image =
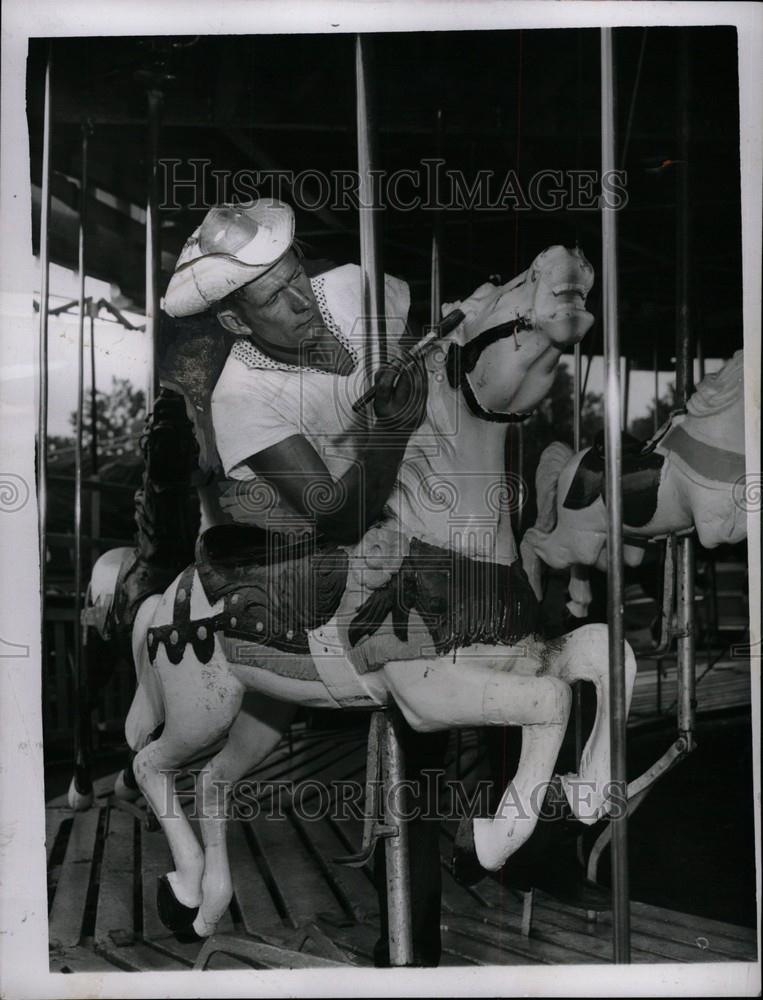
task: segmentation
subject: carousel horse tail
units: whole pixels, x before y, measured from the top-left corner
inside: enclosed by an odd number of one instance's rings
[[[154,733],[164,720],[164,707],[160,685],[152,665],[149,661],[146,639],[148,630],[156,610],[162,599],[162,595],[154,595],[145,600],[136,614],[132,632],[132,654],[136,670],[137,686],[125,723],[125,735],[129,746],[135,753],[143,748],[151,739]]]

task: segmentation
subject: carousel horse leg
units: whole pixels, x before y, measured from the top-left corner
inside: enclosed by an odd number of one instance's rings
[[[226,744],[198,775],[196,789],[199,824],[204,846],[204,870],[201,886],[201,904],[193,925],[194,932],[202,938],[211,935],[230,902],[233,892],[226,840],[231,794],[235,783],[249,772],[275,748],[295,715],[296,705],[276,701],[263,695],[245,695],[243,708],[230,730]]]
[[[175,775],[179,767],[202,749],[211,746],[227,734],[240,710],[244,686],[228,671],[219,651],[204,668],[189,651],[181,663],[173,667],[162,650],[157,655],[156,666],[161,672],[166,715],[164,728],[160,736],[137,753],[133,766],[138,786],[160,823],[167,839],[176,869],[159,879],[157,900],[160,918],[172,931],[194,937],[191,927],[201,903],[201,885],[204,868],[204,853],[181,807],[174,786]]]
[[[570,806],[576,818],[589,826],[609,812],[608,796],[611,773],[609,734],[609,662],[608,629],[606,625],[593,624],[583,626],[564,636],[562,648],[551,660],[549,670],[555,677],[570,684],[580,680],[593,682],[598,700],[596,714],[590,735],[582,752],[578,774],[561,775],[561,782]],[[636,659],[627,641],[625,651],[626,715],[629,710],[636,673]]]
[[[515,725],[523,727],[522,749],[516,774],[504,794],[493,818],[468,821],[470,845],[483,869],[496,870],[532,835],[543,799],[543,792],[550,778],[564,734],[571,707],[571,689],[567,683],[551,676],[529,676],[521,672],[506,672],[510,651],[506,649],[480,655],[472,651],[442,658],[392,662],[383,668],[392,694],[412,728],[421,732],[472,725]],[[520,669],[521,657],[517,656],[513,665]]]
[[[114,788],[115,796],[124,801],[133,801],[140,796],[133,769],[134,756],[151,740],[156,738],[164,717],[164,711],[158,679],[145,653],[145,638],[154,614],[161,601],[161,597],[156,595],[145,599],[136,615],[131,638],[133,660],[136,670],[137,687],[125,723],[125,734],[128,745],[133,752],[127,766],[118,774]]]

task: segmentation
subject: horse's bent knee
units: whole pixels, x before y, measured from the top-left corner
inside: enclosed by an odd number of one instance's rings
[[[543,678],[551,683],[548,697],[549,705],[549,723],[566,724],[570,714],[572,702],[572,691],[570,685],[566,682],[554,677]]]

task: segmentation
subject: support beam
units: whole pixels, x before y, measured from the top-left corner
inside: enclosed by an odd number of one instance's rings
[[[612,793],[619,805],[627,802],[625,667],[623,613],[623,561],[621,464],[621,390],[619,372],[618,282],[617,277],[617,211],[609,203],[603,186],[601,201],[605,386],[605,440],[606,462],[608,604],[610,691],[610,732]],[[611,819],[612,835],[613,945],[615,963],[630,962],[630,915],[627,826],[627,808],[621,808]],[[601,28],[601,154],[603,179],[616,169],[615,92],[612,28]]]
[[[48,319],[49,297],[49,232],[51,199],[52,83],[53,72],[52,57],[52,43],[49,44],[44,86],[43,150],[42,157],[42,186],[39,253],[40,273],[39,373],[38,425],[37,430],[37,477],[41,612],[44,620],[45,602],[47,541],[46,532],[47,498],[47,438],[48,416]]]
[[[684,407],[693,389],[694,355],[690,303],[690,278],[691,256],[689,171],[690,167],[689,130],[690,70],[688,29],[682,28],[679,34],[677,96],[678,180],[676,228],[676,406]],[[696,698],[694,601],[695,540],[692,535],[678,538],[677,565],[677,625],[678,728],[690,751],[694,745],[694,715]]]
[[[77,389],[75,419],[74,557],[74,766],[75,790],[82,795],[92,795],[92,785],[90,773],[89,746],[91,741],[87,683],[84,669],[83,638],[80,622],[83,581],[82,522],[83,512],[83,468],[84,372],[84,337],[86,312],[90,311],[90,302],[85,296],[86,268],[86,242],[88,179],[88,126],[83,123],[81,137],[81,167],[78,239],[78,268],[79,302],[77,351]]]

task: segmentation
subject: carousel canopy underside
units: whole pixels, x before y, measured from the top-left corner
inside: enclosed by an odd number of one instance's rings
[[[204,178],[205,184],[180,190],[161,207],[162,292],[184,241],[215,199],[221,171],[223,198],[234,194],[232,175],[251,185],[243,171],[286,172],[299,180],[299,190],[281,187],[280,194],[296,205],[297,231],[310,255],[341,262],[359,259],[358,209],[331,203],[338,172],[357,169],[353,36],[329,35],[58,39],[54,41],[51,260],[76,268],[82,122],[90,121],[87,271],[118,286],[124,298],[143,308],[145,279],[145,212],[148,166],[147,87],[160,87],[164,98],[158,158],[179,163],[162,167],[159,177]],[[450,32],[382,34],[375,38],[379,168],[388,178],[401,169],[416,172],[398,188],[402,198],[424,202],[410,210],[389,206],[383,215],[384,267],[410,281],[416,315],[428,319],[431,234],[436,215],[427,205],[427,160],[441,155],[444,171],[460,171],[467,189],[487,170],[483,205],[468,206],[468,192],[458,198],[449,182],[450,207],[441,214],[443,298],[461,297],[497,271],[507,280],[550,243],[579,244],[601,274],[600,216],[596,207],[569,209],[572,170],[598,171],[600,161],[599,38],[596,29],[573,30]],[[670,368],[675,353],[677,185],[679,165],[677,59],[678,28],[616,30],[618,148],[626,178],[627,203],[618,214],[622,349],[636,367],[651,367],[656,346],[661,368]],[[689,272],[692,326],[706,357],[727,357],[742,344],[741,224],[736,36],[733,27],[689,28],[690,82],[688,93]],[[45,39],[31,42],[28,65],[28,105],[33,193],[33,242],[38,246]],[[563,171],[560,196],[553,174],[532,182],[543,171]],[[596,288],[591,300],[598,321],[601,305]],[[438,109],[443,115],[439,141],[435,124]],[[601,324],[592,333],[601,352]],[[530,205],[513,211],[512,197]],[[277,193],[266,180],[259,193]]]

